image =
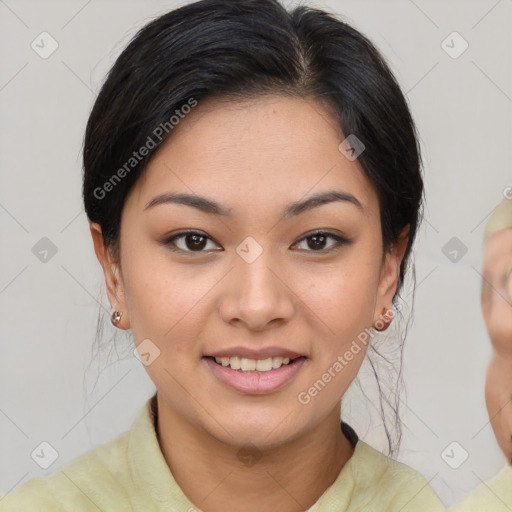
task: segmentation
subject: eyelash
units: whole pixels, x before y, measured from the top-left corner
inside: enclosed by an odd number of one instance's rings
[[[350,241],[342,236],[329,232],[320,230],[309,234],[301,239],[293,245],[297,245],[301,242],[317,236],[323,236],[332,239],[336,242],[333,246],[327,249],[313,250],[306,250],[306,252],[315,253],[321,253],[326,254],[338,249],[345,245],[349,245]],[[176,247],[174,242],[178,239],[185,238],[190,235],[197,235],[212,241],[212,239],[202,232],[190,230],[188,231],[184,231],[162,240],[162,244],[168,247],[171,251],[176,252],[198,254],[206,252],[205,250],[195,251],[181,249]]]

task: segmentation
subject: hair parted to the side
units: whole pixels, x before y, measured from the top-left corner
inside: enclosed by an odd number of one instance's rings
[[[116,262],[120,263],[119,237],[121,216],[126,197],[164,140],[173,134],[170,130],[114,184],[103,198],[98,192],[133,156],[133,152],[144,146],[157,127],[162,126],[192,99],[197,102],[216,97],[237,100],[249,99],[268,94],[280,94],[316,100],[328,110],[346,136],[353,134],[364,143],[366,150],[357,158],[367,178],[375,188],[379,199],[384,255],[396,241],[403,228],[409,225],[409,240],[401,266],[396,297],[402,288],[407,270],[412,267],[411,251],[422,216],[423,188],[419,142],[407,102],[386,62],[369,39],[346,23],[325,11],[302,5],[287,11],[277,0],[199,0],[162,15],[140,29],[114,63],[99,93],[87,123],[83,152],[83,199],[88,220],[101,225],[104,238]],[[382,415],[391,455],[397,450],[401,435],[399,414],[400,385],[391,399],[380,394]],[[398,349],[397,382],[401,375],[403,339]],[[389,428],[385,408],[386,402],[395,416],[393,428]],[[374,372],[380,390],[379,376]]]

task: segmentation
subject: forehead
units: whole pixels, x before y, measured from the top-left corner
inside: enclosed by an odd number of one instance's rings
[[[178,190],[224,198],[222,202],[232,204],[276,201],[280,203],[290,201],[324,190],[337,188],[355,195],[369,213],[378,208],[378,199],[373,187],[364,174],[358,160],[350,161],[338,148],[345,137],[338,123],[323,106],[314,100],[279,96],[267,96],[246,101],[207,100],[196,107],[181,120],[150,162],[136,186],[140,203],[150,200],[156,193]]]

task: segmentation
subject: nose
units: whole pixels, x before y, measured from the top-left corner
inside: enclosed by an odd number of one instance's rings
[[[229,274],[223,290],[219,308],[222,319],[226,322],[239,327],[243,326],[250,330],[257,331],[265,330],[269,324],[287,323],[292,317],[295,311],[295,304],[293,288],[286,278],[285,274],[279,270],[278,265],[265,255],[270,251],[264,251],[257,259],[250,264],[237,256],[235,262],[235,266]]]

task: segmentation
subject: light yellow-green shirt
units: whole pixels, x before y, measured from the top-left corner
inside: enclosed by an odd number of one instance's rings
[[[14,491],[0,499],[0,512],[136,512],[200,512],[199,508],[190,502],[174,479],[160,449],[154,425],[156,401],[156,395],[147,401],[131,429],[109,443],[104,444],[72,461],[62,469],[50,475],[33,478]],[[342,469],[336,480],[307,512],[441,512],[445,510],[425,478],[404,464],[393,461],[359,439],[352,456]]]
[[[512,511],[512,466],[506,466],[501,470],[499,474],[492,479],[483,483],[459,504],[449,510],[452,512],[508,512]]]

